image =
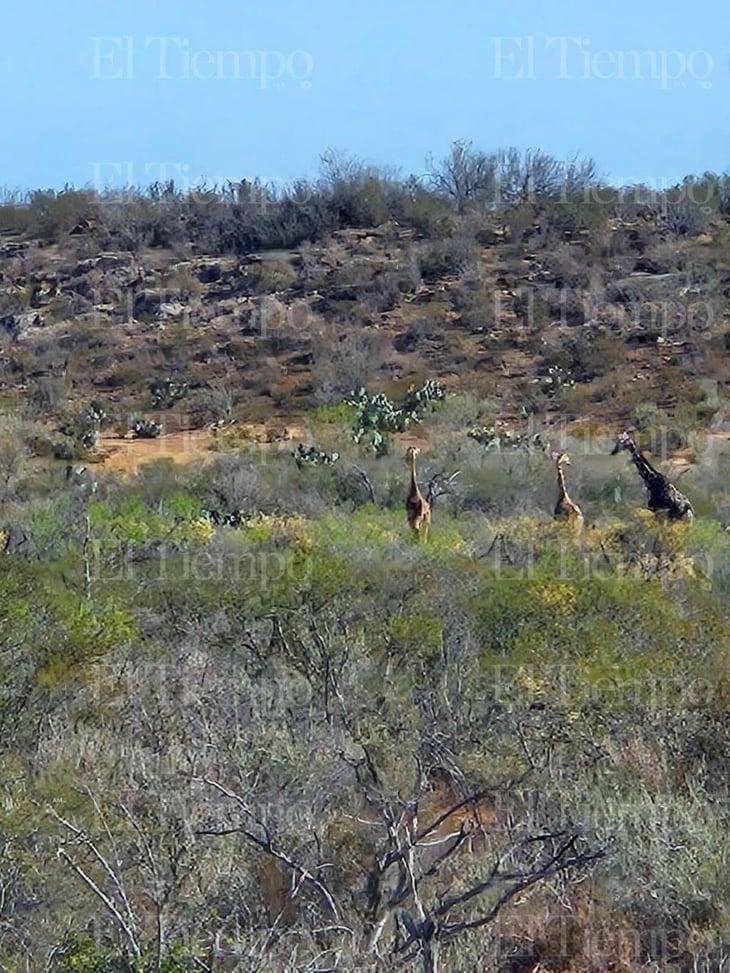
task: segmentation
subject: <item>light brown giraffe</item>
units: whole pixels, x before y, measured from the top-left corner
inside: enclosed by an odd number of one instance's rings
[[[557,450],[552,452],[551,456],[556,466],[558,490],[558,497],[554,512],[554,519],[568,522],[578,530],[583,527],[584,517],[581,509],[569,496],[565,482],[564,466],[570,465],[570,457],[565,451]]]
[[[409,526],[417,538],[426,541],[431,519],[431,510],[430,505],[422,495],[417,484],[415,464],[416,458],[420,451],[418,447],[410,446],[405,453],[410,467],[411,480],[409,493],[405,504]]]

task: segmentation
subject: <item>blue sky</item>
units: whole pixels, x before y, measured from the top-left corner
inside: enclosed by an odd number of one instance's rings
[[[3,95],[0,184],[11,189],[93,185],[144,185],[166,176],[181,185],[259,177],[276,185],[317,173],[320,153],[330,147],[372,163],[396,166],[404,174],[425,172],[427,155],[443,156],[453,141],[463,138],[486,150],[509,146],[541,148],[560,158],[590,154],[611,181],[671,184],[686,174],[730,169],[730,18],[719,0],[687,5],[674,0],[615,0],[611,3],[521,0],[372,0],[362,4],[333,0],[54,0],[9,0],[3,5],[0,72]]]

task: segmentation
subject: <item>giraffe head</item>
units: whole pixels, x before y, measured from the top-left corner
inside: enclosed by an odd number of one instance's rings
[[[562,450],[554,450],[551,454],[552,459],[558,466],[567,465],[571,465],[571,462],[568,453]]]
[[[419,447],[415,446],[409,446],[406,451],[406,457],[408,461],[409,461],[416,457],[421,451]]]
[[[615,446],[610,455],[617,455],[622,450],[629,449],[633,441],[629,431],[623,431],[618,438]]]

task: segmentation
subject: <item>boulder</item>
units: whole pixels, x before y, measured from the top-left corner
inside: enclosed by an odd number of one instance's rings
[[[159,305],[157,312],[157,316],[163,320],[177,319],[189,314],[189,310],[188,306],[180,302],[164,302]]]
[[[222,275],[222,269],[220,263],[216,262],[205,262],[197,266],[196,271],[196,276],[201,283],[213,283],[220,280]]]
[[[135,294],[134,303],[134,316],[137,317],[144,314],[158,314],[161,305],[180,302],[182,295],[180,290],[150,289],[144,289]]]
[[[31,312],[22,312],[24,313],[10,314],[0,317],[0,334],[4,334],[10,337],[15,341],[21,341],[26,334],[33,328],[38,328],[43,326],[45,322],[41,315]]]

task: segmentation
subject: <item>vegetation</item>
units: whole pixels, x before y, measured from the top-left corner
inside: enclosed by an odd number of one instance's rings
[[[353,438],[354,443],[361,443],[364,438],[377,457],[386,455],[390,448],[391,442],[390,434],[405,431],[411,423],[420,423],[424,409],[444,399],[447,393],[445,387],[440,383],[430,379],[419,389],[410,387],[402,405],[398,407],[383,393],[371,394],[362,389],[347,400],[347,405],[354,407],[355,411]]]
[[[136,437],[149,439],[159,437],[163,431],[163,427],[152,419],[138,418],[132,421],[130,425],[130,430]]]
[[[299,469],[286,457],[222,456],[214,467],[176,469],[158,462],[127,482],[97,472],[90,483],[60,482],[21,470],[4,530],[24,532],[26,543],[0,557],[2,627],[3,811],[6,913],[0,944],[6,964],[49,962],[54,970],[220,969],[243,962],[278,969],[326,963],[341,968],[465,969],[489,956],[496,969],[519,960],[576,969],[620,954],[626,970],[667,963],[678,951],[705,958],[727,929],[727,819],[726,710],[730,685],[727,557],[730,537],[712,517],[673,527],[600,494],[602,474],[586,464],[581,496],[591,497],[595,526],[578,539],[551,522],[552,465],[542,451],[511,450],[522,466],[504,466],[497,451],[486,468],[465,428],[455,428],[428,455],[429,466],[447,466],[458,439],[462,478],[437,506],[428,546],[412,547],[402,507],[406,487],[402,460],[360,456],[379,502],[360,497],[343,469],[360,451],[352,444],[337,463]],[[270,513],[249,506],[234,520],[205,514],[220,485],[245,474],[250,495],[269,495]],[[543,503],[515,517],[513,491],[532,467]]]
[[[562,164],[541,152],[484,152],[459,142],[419,181],[327,153],[319,181],[274,192],[259,184],[181,190],[167,183],[113,197],[78,188],[6,200],[0,208],[0,722],[0,965],[8,969],[128,973],[241,970],[604,971],[715,971],[727,967],[730,936],[729,870],[730,538],[722,423],[727,372],[729,177],[707,173],[665,191],[604,185],[590,159]],[[697,516],[692,524],[669,524],[645,509],[645,489],[626,455],[610,457],[618,427],[629,426],[660,468],[674,451]],[[421,488],[434,510],[427,544],[414,544],[406,525],[404,444],[418,436]],[[554,521],[555,472],[549,451],[558,445],[570,452],[569,484],[587,519],[580,535]],[[112,472],[112,430],[151,461]],[[188,455],[159,458],[172,440]]]
[[[299,468],[305,464],[316,465],[329,465],[335,462],[340,458],[338,452],[329,453],[322,451],[311,445],[299,444],[292,454]]]

